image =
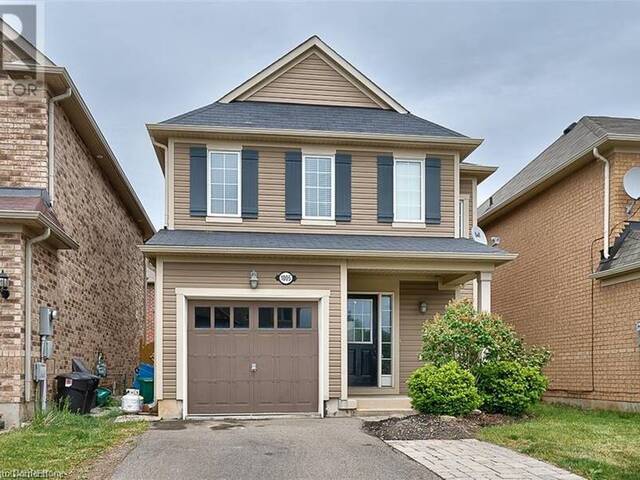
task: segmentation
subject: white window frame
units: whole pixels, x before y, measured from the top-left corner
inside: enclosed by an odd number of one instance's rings
[[[214,218],[241,218],[242,214],[242,158],[241,151],[235,150],[207,150],[207,217]],[[236,214],[227,214],[213,213],[211,210],[211,163],[213,154],[233,154],[237,155],[238,161],[238,196],[237,201],[238,209]]]
[[[395,222],[406,224],[425,224],[425,171],[424,158],[414,158],[394,158],[393,175],[393,199],[394,221]],[[397,199],[398,187],[397,182],[398,177],[396,170],[397,162],[405,162],[420,163],[421,181],[420,209],[421,211],[420,219],[414,220],[398,219],[397,210],[398,203]]]
[[[302,220],[335,220],[335,155],[319,154],[304,154],[302,158]],[[306,161],[308,157],[317,158],[329,159],[331,164],[331,212],[330,216],[310,216],[306,214]]]
[[[394,380],[395,356],[394,350],[395,348],[395,338],[394,340],[396,326],[394,319],[394,314],[395,306],[393,293],[380,292],[378,295],[378,348],[378,384],[379,388],[386,388],[393,387]],[[382,311],[382,298],[386,296],[389,297],[391,302],[391,342],[386,342],[391,344],[391,357],[389,358],[391,366],[391,374],[382,374]]]
[[[372,322],[369,331],[369,340],[367,341],[349,341],[348,338],[348,333],[347,336],[347,342],[351,344],[364,345],[372,345],[374,344],[373,340],[373,336],[374,322],[372,318]],[[378,294],[372,293],[374,294],[370,294],[368,295],[374,296]],[[348,321],[348,316],[346,320],[344,321]],[[348,314],[348,308],[347,310],[347,316]],[[372,316],[373,314],[373,309],[372,311]],[[378,309],[379,311],[379,307],[378,305]],[[379,302],[379,297],[378,300]],[[362,300],[364,299],[359,299]]]
[[[469,212],[470,196],[467,194],[461,194],[459,198],[458,205],[459,236],[462,238],[470,238],[469,217]]]

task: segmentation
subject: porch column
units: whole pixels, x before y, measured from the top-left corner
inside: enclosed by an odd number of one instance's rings
[[[477,291],[478,311],[483,312],[491,312],[491,290],[492,272],[479,272],[477,278]]]

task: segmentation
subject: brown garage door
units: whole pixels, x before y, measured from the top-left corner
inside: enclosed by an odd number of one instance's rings
[[[309,303],[261,303],[217,302],[189,302],[188,348],[188,414],[207,414],[317,412],[318,408],[318,348],[317,305]]]

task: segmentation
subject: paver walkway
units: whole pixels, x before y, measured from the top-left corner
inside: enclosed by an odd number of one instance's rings
[[[463,440],[439,440],[387,441],[388,444],[411,458],[446,480],[452,479],[491,480],[519,479],[542,480],[582,480],[579,476],[549,464],[518,453],[503,447],[473,439]]]

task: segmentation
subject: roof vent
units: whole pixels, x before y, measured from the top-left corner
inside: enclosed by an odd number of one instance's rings
[[[572,131],[577,124],[577,122],[573,122],[567,127],[563,130],[563,135],[565,135]]]

